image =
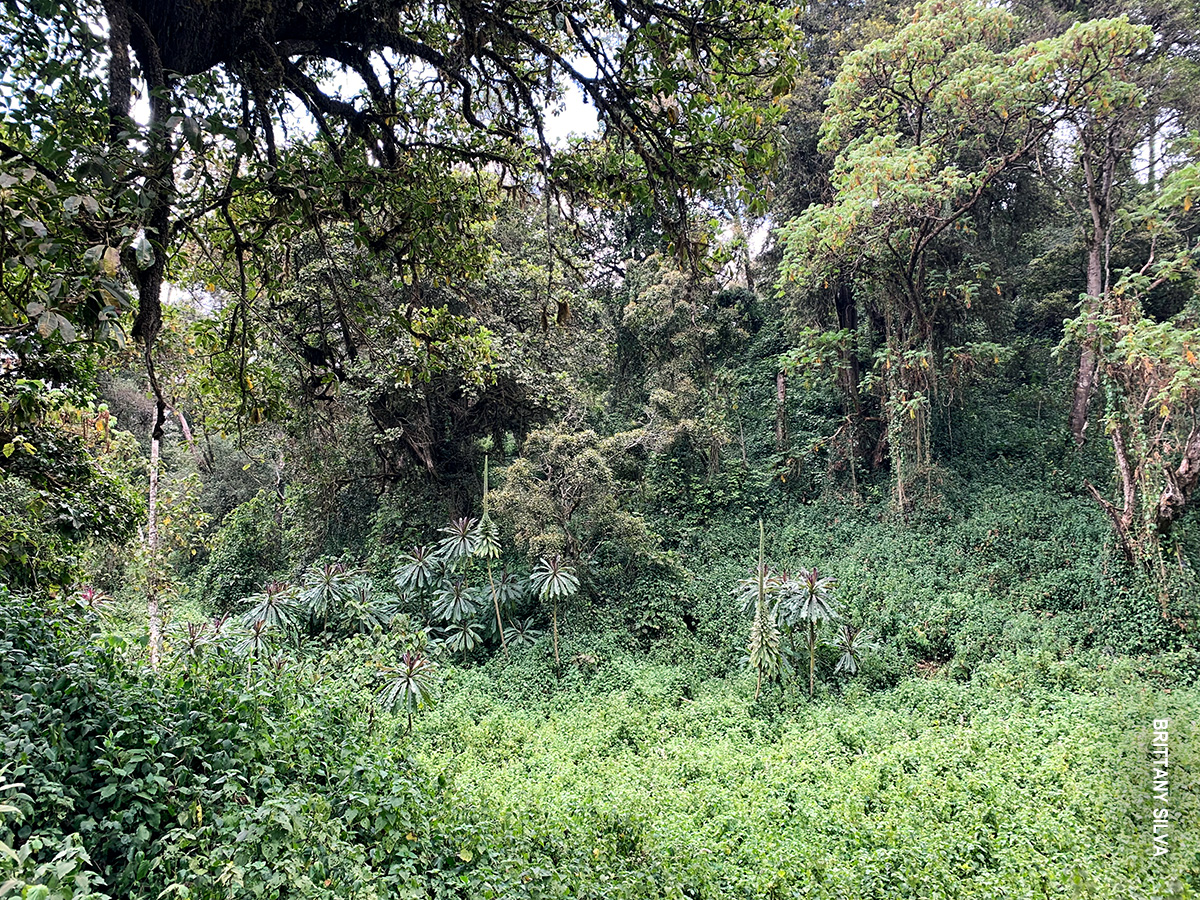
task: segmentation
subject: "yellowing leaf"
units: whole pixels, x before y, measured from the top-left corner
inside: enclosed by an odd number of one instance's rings
[[[473,854],[468,849],[464,849],[459,851],[457,855],[459,859],[465,862],[470,862],[473,858]]]
[[[101,272],[108,277],[115,277],[119,268],[120,262],[120,255],[118,249],[110,246],[105,249],[101,261]]]

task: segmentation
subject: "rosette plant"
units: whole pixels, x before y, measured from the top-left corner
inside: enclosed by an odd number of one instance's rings
[[[744,611],[752,616],[749,641],[747,646],[749,666],[757,675],[755,701],[760,696],[763,681],[769,682],[776,677],[782,666],[781,632],[779,628],[777,606],[780,581],[765,565],[765,528],[760,518],[760,541],[757,567],[751,576],[738,583],[737,595]]]
[[[407,731],[411,733],[413,712],[429,702],[436,684],[435,677],[436,666],[418,651],[410,650],[403,653],[398,666],[383,668],[380,673],[382,685],[378,695],[379,700],[390,709],[403,708],[407,716]]]
[[[784,625],[803,628],[809,660],[809,694],[813,697],[815,684],[815,660],[818,643],[818,629],[822,624],[835,621],[838,616],[838,609],[832,594],[836,585],[834,579],[821,575],[817,568],[800,569],[794,577],[786,580],[780,593],[779,608]]]
[[[556,555],[549,559],[541,558],[530,577],[531,587],[543,603],[549,603],[551,610],[554,654],[556,667],[560,666],[557,623],[560,603],[567,600],[578,592],[580,582],[573,569],[564,562],[560,556]]]

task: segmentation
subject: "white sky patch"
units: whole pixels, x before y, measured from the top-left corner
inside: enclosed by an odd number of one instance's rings
[[[565,146],[570,137],[594,137],[598,134],[599,125],[596,108],[586,101],[582,91],[576,84],[570,83],[565,91],[561,109],[551,111],[546,119],[545,128],[546,137],[552,146],[558,147]]]

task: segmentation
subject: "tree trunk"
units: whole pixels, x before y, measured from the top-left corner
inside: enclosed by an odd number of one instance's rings
[[[1166,485],[1160,495],[1156,509],[1156,526],[1159,533],[1164,536],[1170,533],[1172,527],[1185,513],[1195,490],[1200,481],[1200,423],[1193,426],[1185,445],[1181,462],[1173,472],[1169,467],[1166,472]]]
[[[900,356],[889,348],[889,359],[885,368],[885,393],[884,404],[887,448],[890,457],[896,506],[902,518],[907,516],[909,502],[907,490],[907,482],[909,471],[908,449],[906,445],[902,413],[898,411],[898,399],[901,395],[902,389],[898,373],[899,365],[897,361]]]
[[[177,419],[186,442],[192,454],[194,460],[199,471],[207,471],[208,465],[196,443],[188,422],[181,408],[171,408]]]
[[[129,112],[131,93],[131,61],[129,56],[130,36],[129,10],[124,0],[105,0],[103,5],[109,26],[108,100],[109,140],[114,143],[120,142],[122,133],[129,127]]]
[[[1096,145],[1086,140],[1082,163],[1087,189],[1087,198],[1092,227],[1087,243],[1087,259],[1085,311],[1088,317],[1068,422],[1071,433],[1079,447],[1084,443],[1090,402],[1096,381],[1098,361],[1095,344],[1098,328],[1093,318],[1101,311],[1106,287],[1104,254],[1107,246],[1113,181],[1118,150],[1114,145],[1115,136],[1110,134],[1105,137],[1099,149],[1099,172],[1089,152],[1096,150]]]
[[[154,423],[152,428],[149,473],[147,539],[147,609],[149,629],[149,659],[152,669],[158,670],[161,661],[162,643],[162,629],[158,590],[158,550],[159,542],[157,509],[160,460],[160,449],[165,419],[165,403],[157,401]]]
[[[557,670],[561,669],[559,654],[558,641],[557,616],[557,602],[552,603],[552,623],[553,645],[555,661]]]
[[[1119,511],[1113,504],[1106,500],[1096,487],[1085,481],[1085,485],[1091,495],[1102,507],[1113,523],[1127,560],[1131,565],[1139,563],[1138,549],[1145,550],[1139,535],[1130,533],[1137,514],[1138,496],[1137,486],[1138,470],[1131,460],[1122,430],[1118,427],[1112,431],[1112,441],[1122,494],[1123,506]]]
[[[489,559],[487,566],[487,570],[498,630],[506,659],[509,655],[505,637],[494,579],[491,560]]]
[[[816,641],[815,630],[816,626],[814,620],[809,620],[809,634],[808,638],[810,661],[810,701],[813,697],[815,688],[815,651]]]
[[[1086,311],[1089,317],[1086,327],[1085,341],[1082,348],[1069,417],[1069,427],[1078,446],[1084,444],[1090,401],[1095,385],[1098,363],[1094,342],[1098,331],[1093,317],[1099,312],[1103,287],[1102,255],[1104,236],[1102,225],[1098,221],[1094,227],[1093,234],[1088,243],[1087,290]]]

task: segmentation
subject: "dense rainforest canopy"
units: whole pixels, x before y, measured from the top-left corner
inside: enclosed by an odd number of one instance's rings
[[[602,897],[1187,896],[1200,888],[1193,726],[1200,708],[1200,271],[1200,13],[1192,0],[816,2],[796,7],[742,0],[455,0],[8,0],[0,10],[0,843],[0,894],[27,897]],[[1149,762],[1169,739],[1172,764]]]

